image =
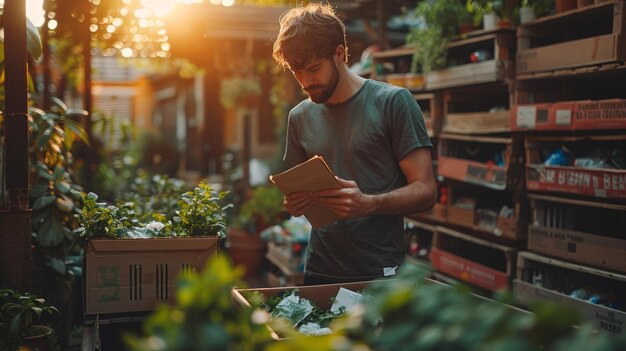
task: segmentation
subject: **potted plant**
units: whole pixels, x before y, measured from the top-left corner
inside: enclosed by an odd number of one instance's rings
[[[21,294],[9,289],[0,289],[0,349],[11,351],[23,348],[19,346],[27,346],[29,350],[37,349],[41,351],[47,350],[51,350],[54,346],[51,340],[54,333],[53,329],[42,323],[46,323],[46,317],[51,317],[53,313],[58,313],[57,309],[46,304],[45,300],[29,293],[25,293]]]
[[[445,67],[446,63],[447,46],[450,41],[459,31],[460,25],[473,22],[470,14],[464,6],[457,0],[428,0],[419,3],[414,11],[414,15],[421,21],[422,25],[412,28],[407,36],[407,43],[412,45],[415,49],[411,69],[412,73],[416,73],[421,70],[424,73],[441,68]]]
[[[243,265],[246,269],[246,276],[249,277],[258,274],[263,258],[266,246],[260,235],[261,231],[270,226],[281,222],[288,217],[283,205],[283,195],[276,186],[263,185],[257,187],[253,190],[248,198],[243,201],[240,211],[236,217],[233,225],[228,229],[228,245],[229,253],[235,265]]]
[[[492,30],[498,27],[508,27],[512,26],[514,16],[518,8],[519,0],[468,0],[466,4],[468,11],[482,13],[483,15],[483,30]]]
[[[87,314],[153,310],[157,302],[171,300],[176,276],[180,270],[199,269],[209,257],[217,252],[219,239],[225,236],[226,228],[225,211],[231,206],[223,203],[227,193],[214,191],[207,183],[203,182],[192,190],[181,195],[175,209],[175,215],[170,220],[162,212],[139,218],[131,202],[117,206],[97,202],[98,196],[92,192],[83,196],[83,206],[78,217],[80,227],[76,230],[82,236],[88,239],[85,251],[85,309]]]
[[[241,106],[251,107],[255,105],[255,100],[261,95],[261,85],[258,79],[252,76],[248,76],[234,75],[221,81],[220,94],[220,103],[226,108],[231,108]]]
[[[554,0],[522,0],[520,10],[519,8],[520,23],[525,23],[534,20],[535,18],[544,16],[550,14],[554,9]]]

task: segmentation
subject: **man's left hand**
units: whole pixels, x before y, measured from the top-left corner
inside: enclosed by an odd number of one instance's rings
[[[365,216],[371,214],[375,211],[375,205],[373,196],[362,193],[356,182],[336,177],[343,188],[339,189],[324,190],[315,193],[315,197],[314,202],[324,204],[340,217],[344,219],[348,219]]]

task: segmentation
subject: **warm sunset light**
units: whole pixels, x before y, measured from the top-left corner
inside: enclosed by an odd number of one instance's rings
[[[161,17],[164,16],[172,10],[176,4],[176,1],[166,0],[141,0],[141,4],[146,8],[152,10],[157,17]]]

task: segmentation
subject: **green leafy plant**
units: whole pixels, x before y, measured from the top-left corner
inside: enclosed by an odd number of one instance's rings
[[[502,20],[513,21],[516,14],[519,8],[519,0],[468,0],[466,4],[468,11],[473,11],[484,14],[489,13],[494,13]]]
[[[186,236],[217,236],[224,237],[226,228],[225,211],[232,205],[228,204],[222,205],[228,192],[215,192],[206,182],[202,182],[191,191],[185,192],[179,196],[179,201],[170,208],[175,214],[170,221],[165,215],[158,213],[145,213],[140,217],[134,209],[135,205],[130,202],[123,203],[118,206],[96,201],[99,197],[94,193],[82,194],[83,207],[77,216],[79,224],[76,232],[87,238],[136,238]],[[158,223],[151,219],[161,220]]]
[[[25,293],[21,294],[9,289],[0,289],[0,350],[17,350],[25,337],[36,335],[35,325],[46,322],[46,317],[50,317],[54,313],[58,313],[57,309],[46,304],[45,300],[29,293]]]
[[[140,230],[140,224],[136,216],[131,204],[125,204],[119,207],[102,202],[97,202],[99,196],[91,192],[87,194],[83,194],[82,200],[83,206],[77,216],[80,227],[75,231],[80,235],[89,238],[120,238],[133,236],[133,230]]]
[[[133,208],[141,221],[145,222],[153,220],[159,221],[172,220],[175,215],[181,200],[181,194],[185,192],[187,188],[184,181],[161,174],[151,174],[140,170],[130,184],[127,190],[118,200],[118,202],[129,202],[133,204]]]
[[[220,92],[220,103],[226,108],[232,108],[239,105],[249,105],[249,100],[256,98],[261,94],[261,85],[257,78],[251,77],[247,77],[236,75],[222,80]]]
[[[447,47],[450,40],[443,36],[439,28],[435,27],[428,27],[426,28],[416,28],[412,29],[407,36],[407,42],[412,44],[415,48],[412,60],[411,70],[414,74],[420,71],[425,73],[442,68],[446,67]]]
[[[533,8],[534,12],[537,17],[545,16],[554,12],[555,6],[554,0],[522,0],[520,7],[524,7]]]
[[[264,323],[267,321],[267,314],[253,309],[234,305],[231,296],[231,289],[245,286],[241,279],[243,273],[241,269],[233,269],[228,260],[220,255],[216,255],[209,260],[201,273],[189,272],[180,275],[177,284],[175,305],[160,304],[154,313],[143,324],[144,336],[129,335],[126,339],[132,350],[168,350],[172,351],[183,350],[213,350],[248,351],[263,350],[271,341],[269,330]]]
[[[408,34],[406,40],[408,44],[412,44],[415,49],[411,70],[414,74],[419,71],[426,72],[445,67],[446,63],[447,46],[451,39],[458,33],[458,29],[461,24],[472,23],[472,18],[466,7],[458,0],[427,0],[419,3],[414,11],[415,17],[421,20],[423,25],[412,28]]]
[[[192,191],[187,192],[182,195],[182,203],[177,211],[177,215],[174,219],[175,223],[175,227],[180,229],[183,235],[200,236],[214,236],[225,237],[226,227],[225,219],[226,217],[225,211],[233,205],[229,204],[225,206],[221,205],[223,199],[227,196],[228,192],[219,192],[213,191],[207,183],[203,182]]]

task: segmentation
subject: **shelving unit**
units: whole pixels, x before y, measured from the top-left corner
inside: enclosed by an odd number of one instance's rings
[[[418,102],[431,112],[426,118],[426,124],[435,126],[429,132],[437,148],[434,157],[440,190],[440,200],[431,211],[410,216],[410,218],[438,228],[431,257],[433,265],[440,275],[453,276],[490,292],[507,286],[510,282],[516,249],[506,245],[519,246],[519,242],[525,239],[525,231],[522,208],[514,199],[518,197],[515,192],[523,178],[519,176],[523,168],[523,142],[511,134],[510,121],[510,103],[513,98],[514,59],[516,42],[514,28],[501,28],[491,31],[475,31],[448,44],[448,57],[449,67],[424,74],[425,88],[413,91]],[[401,76],[407,76],[414,49],[406,46],[373,54],[372,78],[402,85]],[[474,253],[482,251],[504,253],[502,262],[506,262],[500,271],[476,262]],[[488,281],[475,278],[465,278],[451,271],[444,263],[451,260],[489,276]],[[491,193],[489,201],[480,201],[481,193]],[[379,67],[383,64],[393,69],[390,75]],[[469,242],[464,245],[455,245],[459,240]],[[466,249],[466,245],[473,247],[472,253]],[[454,245],[454,252],[445,251]]]
[[[514,99],[510,114],[511,129],[523,135],[526,160],[525,173],[531,215],[528,231],[527,252],[519,252],[514,285],[516,300],[524,306],[538,300],[559,302],[576,308],[601,331],[622,335],[626,314],[619,304],[593,304],[595,291],[589,291],[590,297],[581,297],[584,289],[598,290],[601,301],[606,291],[621,302],[625,299],[626,243],[624,232],[626,225],[626,162],[622,162],[622,155],[626,153],[626,23],[625,1],[602,1],[571,11],[539,19],[520,26],[517,33],[518,45]]]
[[[626,2],[604,1],[555,15],[537,19],[514,28],[475,32],[450,44],[448,56],[450,67],[424,74],[425,88],[413,93],[430,96],[440,104],[440,109],[430,117],[438,120],[439,133],[433,133],[438,148],[435,162],[441,190],[445,190],[444,198],[431,211],[408,216],[437,228],[431,255],[432,265],[438,275],[460,280],[485,288],[484,282],[473,281],[450,267],[482,265],[474,255],[477,250],[498,257],[508,257],[496,266],[485,265],[494,277],[513,279],[507,259],[527,266],[529,255],[540,261],[561,259],[581,270],[600,270],[618,276],[626,271],[626,250],[623,229],[626,225],[626,69]],[[413,48],[405,47],[375,54],[372,78],[383,80],[390,76],[398,81],[410,66]],[[572,162],[562,164],[545,161],[559,148],[570,155]],[[518,268],[515,289],[532,290],[534,282],[522,279]],[[614,332],[618,330],[608,313],[598,328]],[[471,62],[470,53],[483,52],[485,61]],[[393,71],[376,70],[377,64],[384,64]],[[603,163],[597,161],[598,154],[608,154]],[[501,212],[510,213],[506,219],[496,215]],[[515,260],[518,249],[526,255]],[[442,256],[449,264],[446,269],[442,264]],[[583,163],[596,168],[582,168]]]

